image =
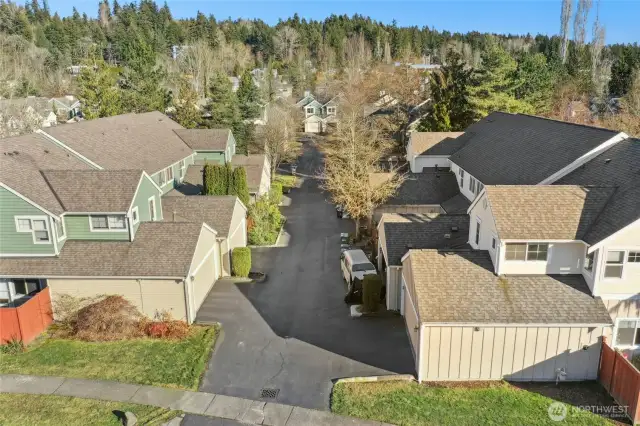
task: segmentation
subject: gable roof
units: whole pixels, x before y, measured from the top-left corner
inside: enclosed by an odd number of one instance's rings
[[[250,192],[255,193],[259,192],[264,174],[264,168],[268,166],[265,165],[266,160],[266,156],[262,154],[239,155],[237,154],[232,157],[232,163],[233,167],[244,167],[247,175],[247,185]]]
[[[465,132],[413,132],[411,135],[411,141],[410,145],[411,149],[410,156],[426,155],[450,155],[461,149],[465,143],[465,139],[457,139]]]
[[[411,249],[442,249],[471,248],[467,243],[469,230],[469,215],[441,215],[433,216],[417,214],[393,214],[383,214],[380,222],[384,230],[384,241],[380,242],[386,246],[387,264],[391,266],[400,266],[402,256]]]
[[[226,150],[228,141],[230,137],[231,131],[230,129],[175,129],[174,131],[192,150],[224,151]]]
[[[577,240],[582,239],[596,219],[616,189],[609,187],[587,187],[563,185],[537,185],[535,186],[485,186],[485,193],[490,205],[498,234],[501,239],[556,239]]]
[[[47,137],[39,133],[31,133],[20,136],[5,138],[0,138],[0,156],[18,158],[22,164],[29,163],[34,167],[40,169],[71,170],[82,169],[92,169],[93,167],[66,150],[56,145],[52,144]]]
[[[54,192],[65,211],[70,212],[127,212],[135,195],[143,170],[73,170],[61,171],[47,170],[42,172],[45,179]]]
[[[496,276],[493,272],[493,265],[487,251],[473,250],[465,251],[411,250],[403,263],[403,275],[408,268],[407,276],[411,276],[412,283],[408,283],[409,287],[413,285],[415,297],[421,323],[511,324],[561,324],[610,325],[612,321],[604,304],[600,298],[591,296],[589,289],[581,275]]]
[[[172,131],[183,127],[160,112],[155,111],[141,114],[134,113],[83,121],[69,126],[61,126],[46,128],[44,132],[106,169],[118,170],[123,169],[141,169],[151,175],[175,163],[192,154],[192,150]]]
[[[459,188],[455,175],[448,171],[426,171],[422,173],[407,173],[405,179],[399,187],[395,195],[389,198],[384,204],[387,205],[432,205],[439,204],[459,194]],[[374,175],[384,175],[381,172]]]
[[[627,139],[620,142],[576,170],[560,179],[558,184],[571,184],[616,185],[618,189],[584,238],[584,241],[591,245],[596,244],[634,222],[640,220],[640,139]]]
[[[187,196],[185,197],[164,197],[162,204],[164,221],[173,222],[181,222],[206,223],[218,233],[218,237],[227,237],[229,232],[237,197],[233,196]]]
[[[466,129],[465,134],[459,137],[459,142],[465,144],[461,150],[451,155],[450,160],[486,185],[535,185],[567,166],[580,157],[619,134],[610,130],[563,122],[528,115],[494,112]]]
[[[194,223],[142,222],[138,228],[134,242],[68,240],[61,249],[60,255],[56,257],[24,258],[0,258],[0,276],[23,276],[46,277],[56,276],[127,277],[169,277],[182,278],[187,276],[203,224]]]

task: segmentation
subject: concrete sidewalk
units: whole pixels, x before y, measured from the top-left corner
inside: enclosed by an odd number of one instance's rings
[[[108,381],[8,374],[0,376],[0,392],[7,393],[37,394],[67,396],[121,402],[128,402],[181,410],[187,413],[209,416],[238,421],[247,424],[277,426],[328,425],[366,425],[379,426],[383,423],[340,416],[325,412],[275,403],[245,399],[211,393],[187,391],[165,388]]]

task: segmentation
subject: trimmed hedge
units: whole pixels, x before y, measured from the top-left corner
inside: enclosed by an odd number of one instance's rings
[[[281,183],[277,182],[273,182],[271,185],[269,196],[271,200],[271,202],[277,205],[281,203],[283,196],[283,187]]]
[[[250,201],[250,196],[248,188],[246,171],[244,167],[236,167],[233,171],[231,177],[229,185],[229,195],[236,195],[242,202],[246,206],[248,206]]]
[[[365,275],[362,284],[362,290],[363,312],[376,312],[378,308],[382,286],[382,280],[379,275],[369,274],[370,275]]]
[[[233,249],[232,254],[232,264],[233,272],[234,276],[241,277],[248,277],[251,267],[251,251],[249,247],[238,247]]]

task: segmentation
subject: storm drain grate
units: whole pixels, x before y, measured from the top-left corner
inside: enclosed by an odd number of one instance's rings
[[[269,388],[262,388],[260,394],[260,398],[264,398],[275,399],[279,393],[279,389]]]

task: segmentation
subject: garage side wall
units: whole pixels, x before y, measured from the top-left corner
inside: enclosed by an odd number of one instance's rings
[[[48,281],[53,303],[55,317],[55,304],[56,298],[63,294],[67,294],[77,298],[94,297],[104,295],[121,295],[135,306],[144,314],[151,318],[161,312],[166,311],[170,313],[174,319],[186,320],[186,309],[183,282],[179,280],[117,279],[50,279]]]
[[[563,369],[566,373],[566,380],[576,381],[597,379],[601,345],[601,336],[608,332],[609,327],[486,327],[480,326],[477,332],[473,326],[428,326],[423,323],[421,331],[419,381],[453,380],[496,380],[505,379],[515,381],[555,381],[558,369]]]

